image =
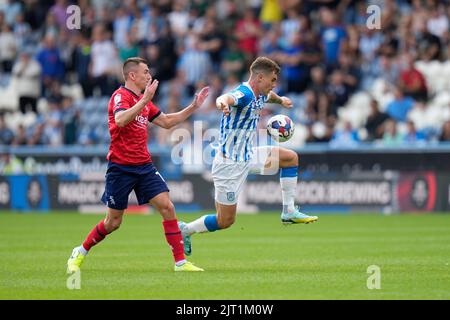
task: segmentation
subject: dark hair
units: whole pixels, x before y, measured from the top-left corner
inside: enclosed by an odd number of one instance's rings
[[[274,61],[266,57],[259,57],[251,64],[250,69],[251,73],[253,74],[262,72],[265,73],[276,72],[274,73],[278,75],[280,71],[280,68],[278,64]]]
[[[130,57],[132,58],[128,58],[123,64],[123,68],[122,69],[124,78],[126,81],[128,73],[130,72],[133,67],[137,66],[141,63],[148,64],[146,60],[144,58],[136,57]]]

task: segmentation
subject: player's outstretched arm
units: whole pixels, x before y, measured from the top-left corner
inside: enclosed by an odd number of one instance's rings
[[[149,81],[147,85],[144,93],[142,99],[138,101],[135,105],[128,109],[115,113],[115,120],[118,127],[124,127],[134,119],[151,100],[155,93],[159,83],[157,79],[152,82]]]
[[[281,105],[286,108],[291,108],[293,105],[292,101],[288,97],[282,96],[277,95],[275,92],[271,91],[269,92],[267,103],[276,103]]]
[[[153,123],[163,128],[168,129],[184,121],[198,108],[204,103],[209,94],[209,87],[204,87],[199,92],[195,94],[194,98],[191,104],[180,111],[175,113],[166,114],[162,113],[153,121]]]

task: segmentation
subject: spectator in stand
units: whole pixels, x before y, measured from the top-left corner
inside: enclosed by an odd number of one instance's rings
[[[449,19],[445,11],[445,7],[441,4],[436,4],[436,2],[430,10],[429,15],[427,22],[427,30],[432,34],[442,39],[447,38],[449,34]]]
[[[345,30],[342,26],[338,24],[336,16],[334,12],[327,8],[323,7],[320,10],[320,17],[322,25],[321,36],[322,43],[324,55],[324,61],[328,69],[329,68],[334,68],[337,64],[339,55],[344,44],[342,43],[347,39],[347,35]]]
[[[67,8],[70,4],[65,0],[56,0],[56,3],[50,8],[49,13],[53,15],[55,18],[58,24],[60,29],[65,28],[66,26],[66,22],[68,18]]]
[[[199,40],[197,36],[193,36],[190,45],[184,52],[180,57],[178,64],[178,69],[183,72],[190,95],[195,92],[195,87],[197,82],[205,79],[212,69],[212,64],[210,59],[210,55],[204,50],[201,49]]]
[[[27,132],[25,128],[21,123],[17,128],[13,139],[11,144],[15,146],[25,145],[29,144],[29,138]]]
[[[439,137],[439,141],[444,142],[450,142],[450,120],[448,120],[443,124],[442,128],[441,133]]]
[[[130,30],[132,23],[132,17],[123,6],[119,6],[116,10],[116,14],[113,23],[113,34],[114,44],[120,49],[129,45],[129,41],[128,36],[130,34]],[[138,35],[136,29],[136,34],[133,36],[137,37]]]
[[[262,23],[265,30],[266,30],[270,29],[272,25],[278,23],[282,20],[283,16],[283,12],[281,7],[280,4],[282,1],[274,0],[263,0],[262,3],[260,15],[260,20]],[[295,10],[290,10],[286,12],[291,12]]]
[[[13,26],[13,30],[16,41],[17,47],[19,51],[29,44],[31,40],[31,30],[30,26],[24,19],[24,17],[22,13],[21,13],[16,16],[16,20]]]
[[[393,119],[389,119],[385,121],[384,126],[385,126],[382,141],[385,146],[397,146],[402,144],[404,139],[402,134],[397,131],[397,124],[395,120]]]
[[[13,63],[16,57],[17,51],[16,40],[14,34],[11,29],[11,28],[8,24],[4,23],[1,27],[0,38],[0,59],[1,69],[6,73],[10,73],[12,69]]]
[[[338,148],[350,148],[355,147],[359,144],[359,139],[356,130],[353,129],[351,124],[349,121],[345,121],[343,125],[342,129],[337,129],[334,133],[332,138],[330,142],[329,142],[331,147]]]
[[[428,101],[428,91],[426,82],[425,78],[422,73],[415,68],[414,63],[414,58],[409,54],[407,53],[403,55],[401,60],[402,64],[402,69],[400,73],[399,85],[405,96],[410,96],[417,101]]]
[[[427,28],[426,21],[421,21],[419,24],[419,30],[415,36],[415,41],[416,45],[419,55],[420,60],[428,61],[435,60],[440,60],[442,56],[442,44],[440,38],[433,34],[429,32]]]
[[[63,139],[63,113],[61,109],[61,105],[57,100],[49,99],[48,103],[48,107],[49,111],[47,113],[45,117],[45,122],[44,126],[43,135],[44,141],[48,141],[48,145],[57,146],[62,145]]]
[[[37,61],[40,63],[42,71],[42,95],[47,96],[49,88],[53,85],[54,82],[62,82],[64,78],[65,72],[64,64],[61,59],[59,50],[55,42],[55,38],[51,35],[47,35],[43,41],[43,46],[41,50],[37,53]]]
[[[386,108],[388,115],[396,121],[402,122],[406,122],[408,112],[414,107],[415,101],[410,97],[403,94],[402,90],[398,87],[394,87],[394,100],[389,103]]]
[[[45,37],[50,36],[56,38],[58,37],[60,31],[60,27],[58,25],[56,18],[52,13],[48,13],[45,18],[45,22],[44,24],[40,26],[40,31],[42,39],[43,38],[47,38]]]
[[[4,114],[0,113],[0,146],[3,145],[9,145],[13,142],[14,138],[14,134],[12,130],[6,125],[4,117]]]
[[[232,38],[228,40],[228,45],[227,45],[223,55],[222,64],[221,68],[226,75],[234,74],[239,80],[243,77],[246,71],[245,59],[245,55],[243,51],[239,49],[239,48],[235,39]]]
[[[330,82],[327,88],[327,94],[330,100],[330,115],[337,117],[337,110],[345,105],[350,95],[350,91],[344,80],[344,73],[340,70],[334,70],[330,77]]]
[[[326,93],[327,87],[326,77],[324,67],[317,66],[311,69],[311,80],[309,83],[308,89],[305,93],[307,100],[307,108],[306,112],[310,115],[310,119],[314,121],[316,119],[323,122],[326,122],[330,112],[329,99]]]
[[[109,39],[109,34],[102,24],[96,24],[93,30],[92,38],[93,40],[91,50],[91,58],[90,73],[93,87],[99,87],[102,96],[106,96],[111,95],[118,85],[117,78],[117,69],[119,62],[117,54],[117,50],[113,42]]]
[[[93,95],[92,88],[91,80],[89,74],[89,66],[91,62],[91,47],[89,39],[84,34],[80,32],[77,36],[76,47],[72,54],[72,63],[74,67],[75,72],[77,76],[77,80],[80,84],[82,88],[83,92],[85,98],[90,97]]]
[[[220,66],[222,58],[222,53],[225,41],[224,35],[220,31],[218,28],[218,21],[217,21],[208,18],[205,22],[204,27],[200,35],[200,47],[207,52],[210,56],[211,61],[215,72],[220,72]]]
[[[261,56],[265,56],[274,60],[276,55],[282,48],[282,44],[280,28],[278,26],[274,26],[274,27],[267,31],[262,37],[259,43],[259,52]]]
[[[413,143],[421,141],[425,141],[426,137],[424,133],[421,131],[417,131],[414,122],[408,119],[407,124],[407,131],[405,135],[403,137],[403,141],[407,143]]]
[[[286,92],[295,93],[302,93],[306,89],[309,76],[308,71],[303,62],[304,56],[302,42],[302,37],[300,33],[296,33],[291,37],[289,46],[284,49],[275,55],[275,58],[282,68],[282,76],[286,83]]]
[[[119,47],[119,57],[122,62],[126,61],[129,58],[139,56],[139,49],[137,37],[136,38],[137,32],[137,27],[135,26],[133,27],[132,27],[129,33],[125,37],[125,42],[123,46]]]
[[[20,55],[19,59],[14,66],[12,72],[13,77],[16,81],[17,88],[16,91],[19,98],[19,106],[20,110],[24,115],[28,109],[37,114],[37,101],[40,96],[41,90],[40,91],[41,68],[40,64],[32,57],[31,51],[25,50]]]
[[[375,99],[371,99],[370,106],[371,110],[366,122],[365,127],[368,135],[367,140],[371,141],[381,139],[383,135],[385,121],[389,118],[388,114],[380,111],[378,103]]]
[[[361,77],[361,71],[357,64],[352,60],[355,59],[346,52],[342,52],[339,56],[339,70],[342,71],[344,79],[344,83],[348,88],[352,95],[358,88]]]
[[[258,44],[259,40],[262,36],[263,32],[260,21],[256,18],[253,10],[248,9],[243,12],[243,18],[238,21],[236,25],[235,31],[235,35],[238,41],[238,45],[241,50],[245,53],[246,57],[246,63],[249,64],[255,58],[258,53]]]

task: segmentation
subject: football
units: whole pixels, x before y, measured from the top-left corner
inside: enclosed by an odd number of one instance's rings
[[[294,132],[294,124],[292,120],[288,116],[282,115],[275,115],[268,120],[267,127],[267,131],[275,141],[280,142],[284,142],[289,140],[292,136]]]

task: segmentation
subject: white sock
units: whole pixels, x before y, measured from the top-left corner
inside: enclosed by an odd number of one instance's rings
[[[280,183],[282,192],[283,210],[284,213],[290,213],[294,211],[295,211],[295,199],[297,183],[297,177],[284,177],[280,178]]]
[[[84,248],[83,245],[80,245],[78,249],[80,253],[84,256],[85,256],[87,255],[89,251]]]
[[[218,230],[217,221],[215,214],[213,215],[205,215],[187,224],[187,231],[189,235],[191,235],[195,233],[200,233],[211,232],[217,230]],[[211,221],[215,221],[215,225],[214,223],[212,228],[210,223],[210,229],[208,229],[207,224],[204,220],[208,218]]]
[[[174,264],[176,264],[176,266],[180,266],[186,263],[187,260],[185,259],[178,261]]]

